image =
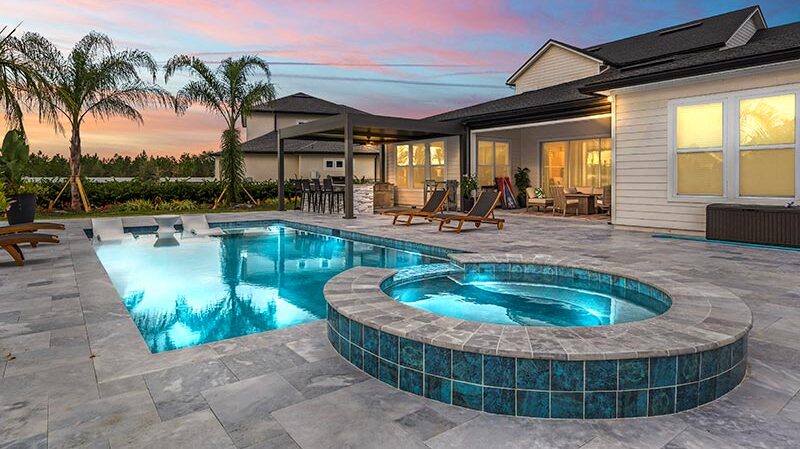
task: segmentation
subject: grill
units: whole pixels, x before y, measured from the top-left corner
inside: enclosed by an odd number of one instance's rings
[[[708,239],[793,247],[800,247],[800,207],[764,206],[733,205],[727,204],[709,204],[706,210],[706,238]]]

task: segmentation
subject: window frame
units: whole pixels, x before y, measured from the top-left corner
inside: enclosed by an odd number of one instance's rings
[[[607,151],[609,151],[612,159],[611,171],[611,175],[609,179],[609,184],[613,185],[614,161],[613,138],[608,134],[589,134],[582,136],[565,137],[553,138],[547,138],[538,140],[538,149],[539,181],[540,187],[544,185],[545,171],[545,161],[544,152],[546,144],[551,143],[566,143],[564,162],[565,177],[566,179],[570,160],[569,153],[570,142],[590,140],[596,140],[600,143],[604,140],[609,140],[609,146]],[[600,144],[600,152],[604,148]]]
[[[496,183],[497,165],[497,148],[497,143],[505,143],[508,147],[508,165],[507,163],[509,178],[513,180],[513,173],[511,169],[512,165],[512,139],[493,137],[482,137],[478,136],[476,139],[475,148],[475,163],[474,176],[478,177],[479,173],[480,167],[485,166],[480,164],[479,161],[480,141],[492,143],[492,155],[492,175],[493,187]],[[488,187],[488,185],[480,185],[477,187]]]
[[[394,162],[395,172],[394,181],[397,185],[397,171],[398,167],[404,167],[408,169],[408,184],[404,186],[395,185],[399,189],[410,191],[424,191],[424,181],[430,179],[431,173],[430,144],[438,142],[442,143],[444,163],[436,166],[444,167],[445,175],[445,180],[447,177],[447,139],[439,138],[435,138],[421,141],[411,141],[394,144]],[[413,149],[414,145],[424,145],[424,168],[425,178],[423,181],[423,188],[414,188],[414,179],[413,168],[420,166],[413,163]],[[408,165],[398,165],[397,160],[397,146],[407,146],[409,154],[408,159]]]
[[[800,111],[800,84],[785,85],[751,89],[676,99],[668,101],[667,152],[667,176],[668,202],[697,203],[709,203],[713,202],[728,203],[783,205],[790,201],[800,202],[800,121],[797,116]],[[723,157],[723,183],[721,196],[677,194],[677,152],[710,152],[718,150],[709,148],[702,149],[680,150],[675,149],[677,138],[677,107],[713,103],[722,103],[723,111],[723,140],[721,149]],[[795,94],[795,144],[751,146],[741,146],[739,137],[740,129],[740,100],[784,95]],[[793,147],[795,154],[795,188],[794,197],[766,197],[744,196],[739,195],[740,181],[739,177],[740,163],[740,151],[767,149],[784,149]]]
[[[344,165],[344,160],[339,158],[340,159],[334,158],[325,158],[323,161],[323,170],[339,170],[343,169]],[[329,162],[331,165],[330,167],[328,166]]]

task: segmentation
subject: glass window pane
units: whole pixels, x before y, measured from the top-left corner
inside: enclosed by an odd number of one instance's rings
[[[414,165],[413,168],[413,184],[412,188],[417,189],[423,189],[425,180],[425,165],[419,166]]]
[[[413,144],[413,155],[412,164],[416,166],[423,166],[424,168],[425,162],[425,144]],[[416,178],[415,181],[416,184]]]
[[[492,141],[478,141],[478,165],[491,165],[494,163],[493,158],[493,150],[494,146]]]
[[[711,103],[707,104],[684,106],[677,107],[676,116],[676,147],[680,149],[717,148],[722,147],[723,135],[723,108],[722,103]]]
[[[409,145],[399,145],[396,147],[397,161],[397,166],[405,166],[409,165]]]
[[[510,177],[509,171],[509,167],[506,165],[504,166],[496,166],[495,169],[495,177]],[[494,185],[494,180],[490,183]]]
[[[493,173],[493,168],[490,164],[489,166],[478,166],[478,170],[479,186],[490,186],[495,184]]]
[[[793,197],[795,193],[795,153],[793,149],[745,150],[740,151],[739,187],[741,196],[778,197]]]
[[[502,142],[495,142],[495,164],[499,166],[500,165],[509,165],[509,144]]]
[[[740,100],[740,144],[744,146],[790,144],[795,143],[795,94]]]
[[[396,180],[396,184],[398,188],[409,188],[408,171],[409,170],[407,166],[401,166],[397,168]]]
[[[445,165],[444,142],[432,142],[430,145],[430,165]]]
[[[677,193],[685,195],[707,195],[718,196],[723,194],[723,161],[722,152],[697,152],[695,153],[681,153],[677,154]]]
[[[432,179],[439,181],[445,181],[445,167],[442,165],[438,165],[436,166],[432,166],[430,170],[431,178]]]
[[[542,158],[543,162],[542,179],[542,187],[549,197],[549,186],[560,185],[564,185],[566,142],[548,142],[542,144]]]

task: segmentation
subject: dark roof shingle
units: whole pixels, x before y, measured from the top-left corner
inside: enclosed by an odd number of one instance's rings
[[[312,114],[329,115],[336,115],[344,112],[363,113],[365,112],[345,105],[338,104],[306,94],[302,92],[299,92],[294,94],[276,99],[270,103],[266,103],[258,105],[254,108],[255,111],[266,112],[283,112]]]

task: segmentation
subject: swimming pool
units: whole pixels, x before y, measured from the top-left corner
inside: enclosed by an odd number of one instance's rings
[[[467,274],[460,272],[393,285],[387,288],[386,293],[393,298],[410,306],[440,315],[467,320],[504,325],[535,326],[603,326],[647,319],[664,312],[669,308],[669,300],[660,301],[639,290],[593,280],[539,273],[522,275],[517,273]]]
[[[277,223],[265,226],[266,233],[257,236],[227,235],[221,237],[179,238],[177,246],[155,246],[155,236],[146,234],[124,243],[95,245],[96,252],[150,350],[156,353],[294,325],[324,318],[327,312],[323,292],[324,284],[335,275],[355,266],[398,268],[443,261],[435,256],[298,229],[286,224]]]

